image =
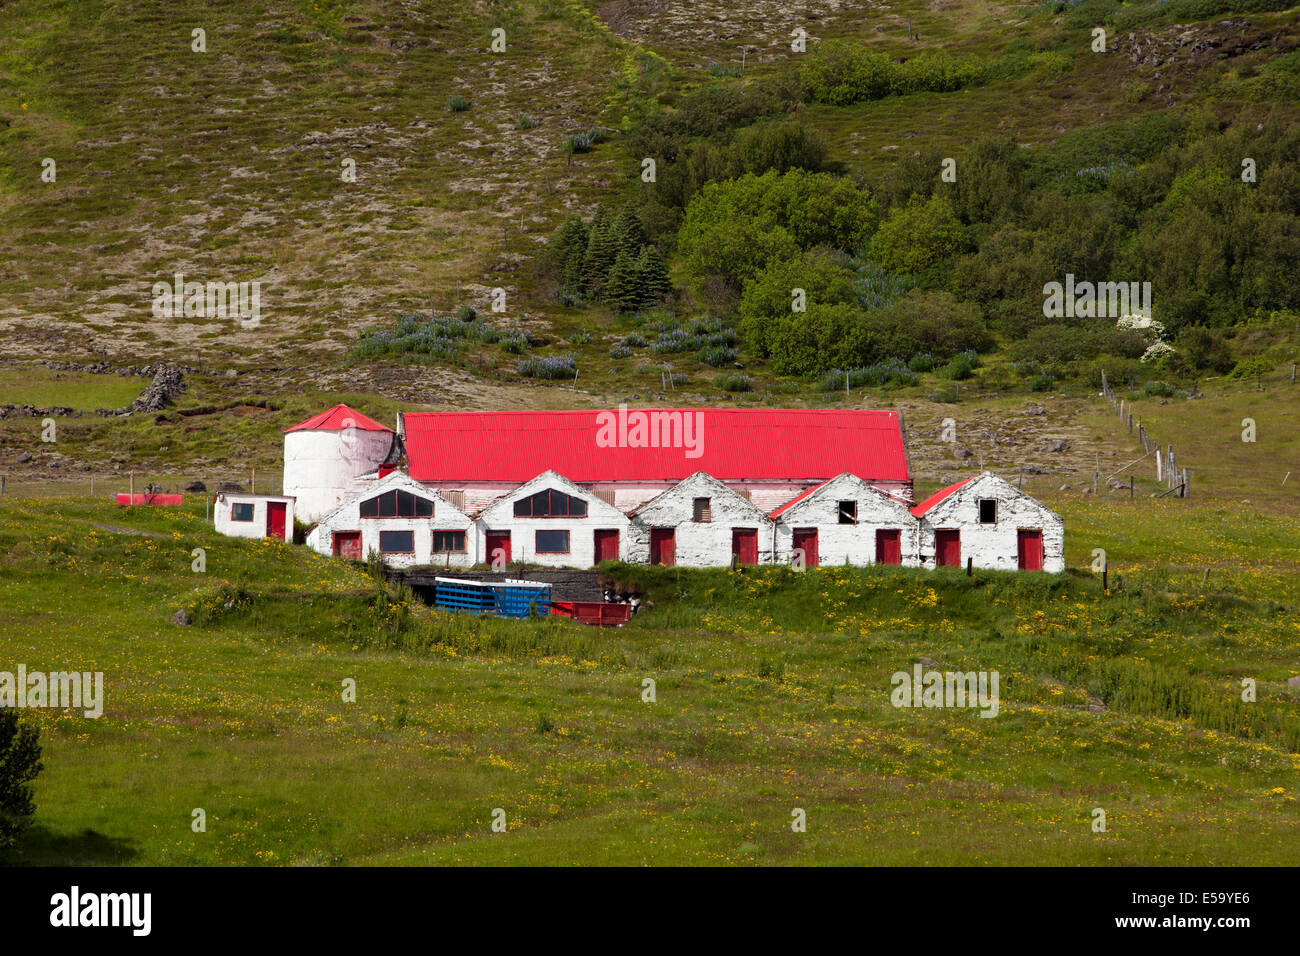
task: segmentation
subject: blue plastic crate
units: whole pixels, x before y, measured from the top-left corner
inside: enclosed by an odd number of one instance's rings
[[[525,581],[485,582],[462,579],[438,577],[435,581],[434,606],[454,611],[480,614],[488,613],[515,618],[549,615],[551,603],[551,586],[545,583]]]

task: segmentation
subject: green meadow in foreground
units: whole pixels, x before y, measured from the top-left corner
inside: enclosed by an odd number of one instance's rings
[[[696,570],[611,566],[610,575],[645,588],[652,603],[623,630],[596,630],[563,620],[509,621],[437,613],[355,566],[279,543],[218,538],[194,510],[128,510],[69,498],[0,500],[0,669],[104,671],[105,716],[33,711],[45,750],[34,827],[4,862],[24,864],[731,864],[1276,864],[1300,863],[1300,718],[1288,679],[1300,671],[1300,589],[1295,544],[1300,522],[1203,501],[1064,501],[1071,571],[1059,576],[867,568]],[[894,709],[890,677],[926,657],[945,670],[998,670],[1001,711],[987,720],[975,709]],[[1110,593],[1087,568],[1098,546],[1110,554]],[[1257,680],[1257,702],[1241,702],[1242,678]],[[807,833],[791,832],[794,809],[807,811]],[[193,572],[193,549],[205,548],[206,572]],[[196,808],[206,811],[206,833],[190,828]],[[356,680],[356,703],[342,701],[345,679]],[[506,833],[492,832],[495,809],[505,810]],[[1106,832],[1092,830],[1096,808],[1106,811]],[[655,681],[655,703],[643,701],[645,679]],[[193,624],[169,622],[183,608]]]

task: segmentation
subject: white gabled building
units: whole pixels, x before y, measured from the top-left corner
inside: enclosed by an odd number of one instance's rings
[[[220,492],[213,499],[213,517],[215,530],[223,535],[251,538],[263,538],[272,537],[292,543],[294,534],[295,500],[292,496],[284,496],[244,493]]]
[[[584,569],[608,560],[702,566],[791,563],[798,554],[806,566],[879,563],[924,566],[972,564],[983,569],[1064,570],[1062,517],[989,472],[950,486],[915,507],[910,463],[898,413],[860,409],[645,409],[420,413],[399,415],[396,432],[342,404],[285,430],[285,495],[222,497],[215,520],[217,531],[241,537],[292,536],[293,520],[318,521],[306,540],[318,552],[362,559],[375,552],[391,567],[465,567],[515,562]]]
[[[776,558],[779,563],[791,563],[797,548],[806,567],[837,565],[899,564],[913,566],[918,565],[919,525],[910,510],[910,504],[883,493],[852,473],[843,473],[806,492],[771,513],[776,522]]]
[[[635,562],[696,567],[727,566],[734,561],[738,564],[768,564],[772,562],[774,521],[745,495],[701,471],[689,476],[636,509],[632,514],[631,540],[627,560]]]
[[[604,560],[617,560],[625,557],[629,523],[628,516],[593,493],[552,470],[548,470],[496,500],[477,515],[481,560],[488,563],[516,561],[561,567],[589,567]]]
[[[391,567],[428,566],[467,567],[481,560],[473,520],[460,509],[436,493],[400,472],[393,472],[347,500],[321,518],[306,540],[307,545],[318,553],[364,560],[374,551]]]
[[[965,566],[969,559],[974,568],[998,570],[1041,570],[1053,573],[1064,572],[1064,523],[1062,517],[990,471],[943,489],[911,510],[920,523],[921,563],[925,566]]]
[[[341,403],[284,431],[283,494],[296,497],[299,519],[311,523],[371,485],[397,463],[400,448],[394,431]]]

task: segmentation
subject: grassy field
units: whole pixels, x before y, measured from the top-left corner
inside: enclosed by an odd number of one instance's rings
[[[567,622],[482,620],[436,613],[351,566],[281,544],[216,538],[193,512],[118,510],[74,499],[0,502],[0,589],[7,666],[104,671],[106,706],[103,718],[39,712],[46,767],[37,784],[38,821],[10,863],[259,864],[471,863],[1296,864],[1300,821],[1300,720],[1295,717],[1299,596],[1295,517],[1263,516],[1246,528],[1232,511],[1212,504],[1065,502],[1071,571],[1062,577],[859,569],[712,571],[616,568],[613,573],[646,588],[654,604],[623,630],[598,631]],[[890,675],[927,656],[947,669],[998,669],[1002,712],[991,720],[969,710],[896,710],[889,705]],[[1094,546],[1111,552],[1111,593],[1086,569]],[[1258,703],[1239,702],[1241,677],[1258,680]],[[790,831],[792,809],[808,811],[807,833]],[[191,571],[193,548],[206,549],[206,574]],[[207,833],[191,832],[193,809],[207,812]],[[1107,811],[1107,832],[1091,832],[1093,809]],[[494,809],[506,810],[507,833],[491,831]],[[344,679],[356,680],[357,703],[342,702]],[[643,679],[656,681],[656,703],[641,701]],[[179,608],[192,616],[189,628],[168,623]],[[1216,568],[1202,590],[1202,564]]]
[[[1296,10],[1250,14],[1249,32],[1268,41],[1220,62],[1217,20],[1141,25],[1102,59],[1060,13],[1010,2],[805,3],[796,13],[775,0],[436,0],[0,1],[0,404],[71,407],[49,442],[40,415],[0,418],[0,670],[103,670],[107,700],[102,719],[34,710],[45,750],[35,827],[2,862],[25,864],[1272,864],[1300,864],[1300,604],[1300,392],[1281,365],[1258,380],[1202,379],[1198,398],[1121,392],[1153,436],[1192,470],[1192,499],[1164,499],[1135,439],[1083,379],[1036,393],[999,351],[960,384],[925,372],[915,386],[827,391],[744,356],[752,391],[726,392],[694,352],[611,357],[610,348],[666,316],[559,305],[533,266],[558,223],[637,195],[640,170],[615,133],[639,104],[672,104],[698,85],[773,75],[789,67],[792,22],[805,22],[812,40],[851,36],[899,58],[929,49],[1033,62],[980,86],[799,111],[827,140],[829,160],[872,185],[918,147],[954,154],[990,130],[1045,148],[1074,130],[1192,105],[1203,123],[1300,118],[1297,102],[1236,102],[1234,83],[1294,44]],[[870,569],[699,571],[614,567],[652,602],[624,630],[598,631],[556,619],[520,622],[446,616],[357,567],[281,544],[216,537],[194,497],[181,510],[113,509],[105,496],[154,481],[176,491],[193,478],[280,489],[281,430],[340,401],[390,425],[399,410],[607,407],[636,404],[895,408],[904,413],[918,496],[982,468],[994,469],[1066,516],[1068,573],[1057,577]],[[529,335],[528,355],[574,354],[577,382],[525,380],[500,344],[470,347],[454,361],[349,358],[358,330],[415,311],[449,314],[465,303]],[[193,280],[262,281],[264,322],[253,330],[222,319],[156,320],[149,286],[178,272]],[[998,670],[1002,711],[894,709],[889,677],[925,658],[945,670]],[[93,411],[130,404],[147,379],[52,370],[46,359],[187,365],[185,394],[163,413],[101,418]],[[564,137],[602,124],[615,135],[589,153],[566,157]],[[688,319],[707,312],[688,289],[675,309]],[[1096,548],[1109,557],[1109,592],[1092,569]],[[504,316],[487,311],[495,286],[509,293]],[[1133,473],[1137,489],[1106,489],[1105,478]],[[1242,679],[1258,681],[1258,701],[1241,701]],[[807,833],[790,830],[796,807],[808,813]],[[494,28],[506,30],[507,52],[490,50]],[[194,809],[207,812],[207,832],[190,829]]]

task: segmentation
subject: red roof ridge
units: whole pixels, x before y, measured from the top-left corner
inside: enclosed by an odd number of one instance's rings
[[[978,475],[969,477],[942,489],[911,509],[912,516],[920,517],[962,487],[979,477]]]

